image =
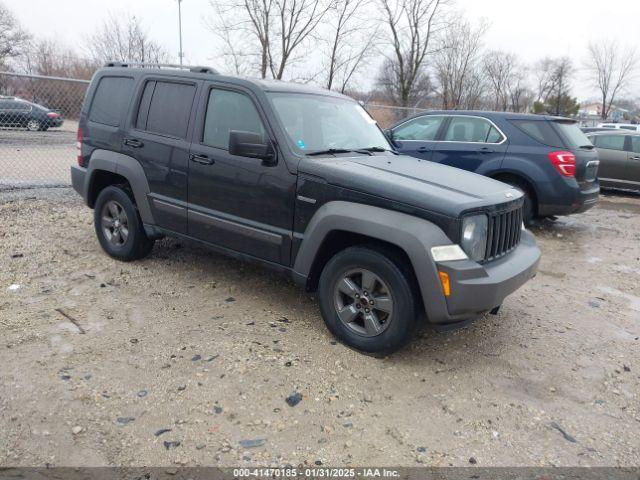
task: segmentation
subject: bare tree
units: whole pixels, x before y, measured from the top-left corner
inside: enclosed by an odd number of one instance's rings
[[[484,68],[492,91],[493,105],[493,109],[497,111],[508,111],[510,104],[511,87],[515,77],[517,66],[517,58],[515,54],[497,50],[493,50],[486,53],[484,57]]]
[[[446,31],[440,41],[440,47],[434,57],[435,70],[444,109],[477,108],[484,91],[484,79],[480,66],[482,43],[482,39],[487,29],[487,23],[481,23],[476,29],[467,21],[462,19],[454,22]]]
[[[601,115],[603,119],[607,119],[615,101],[628,85],[636,72],[639,58],[635,47],[620,48],[616,41],[609,40],[602,42],[593,42],[588,45],[589,56],[586,65],[590,78],[600,91],[602,104]]]
[[[258,70],[261,78],[270,77],[281,80],[288,68],[301,59],[295,56],[303,44],[308,41],[321,23],[335,0],[230,0],[226,3],[220,3],[215,0],[211,0],[210,4],[216,14],[207,22],[212,32],[222,39],[225,51],[222,56],[230,59],[235,70],[239,73],[252,67],[245,64],[247,59],[258,59]]]
[[[377,30],[371,22],[363,18],[364,10],[369,4],[371,0],[337,0],[329,12],[328,17],[331,35],[328,40],[328,60],[326,85],[327,89],[337,88],[341,93],[345,91],[349,83],[357,72],[375,52],[375,45],[377,37]]]
[[[5,65],[7,60],[18,57],[25,51],[31,38],[30,34],[25,30],[21,26],[13,14],[4,4],[0,3],[0,65]]]
[[[421,90],[428,82],[428,76],[425,71],[425,63],[427,56],[433,52],[433,37],[442,30],[446,24],[443,7],[447,5],[447,0],[378,0],[383,10],[384,19],[388,32],[388,42],[391,46],[392,52],[383,65],[379,80],[379,84],[392,93],[395,101],[402,106],[406,106],[417,101]]]
[[[75,78],[84,79],[90,79],[93,74],[100,64],[93,59],[81,57],[75,52],[69,48],[64,46],[54,39],[42,39],[32,44],[23,56],[23,60],[20,62],[22,70],[29,74]]]
[[[99,30],[89,39],[89,49],[94,59],[100,62],[111,61],[153,63],[167,63],[172,58],[165,48],[150,38],[143,28],[139,19],[134,16],[123,17],[111,14],[104,22]]]

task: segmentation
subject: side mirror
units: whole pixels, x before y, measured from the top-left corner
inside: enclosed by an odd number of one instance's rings
[[[271,165],[275,163],[275,153],[270,142],[265,143],[262,135],[251,132],[241,131],[235,131],[231,130],[229,134],[229,141],[228,150],[231,155],[260,159],[266,164]]]

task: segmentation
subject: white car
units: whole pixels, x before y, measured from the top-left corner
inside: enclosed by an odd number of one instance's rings
[[[640,125],[634,124],[611,123],[601,123],[596,127],[601,128],[620,129],[629,131],[640,132]]]

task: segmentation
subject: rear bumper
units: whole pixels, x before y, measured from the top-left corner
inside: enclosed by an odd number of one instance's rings
[[[581,186],[572,180],[573,184],[568,186],[562,191],[555,190],[551,195],[539,197],[538,214],[541,216],[562,215],[566,215],[585,212],[597,204],[599,198],[600,186],[598,181],[591,182],[585,185]]]
[[[82,196],[85,201],[87,201],[86,192],[86,187],[87,169],[79,166],[73,165],[70,169],[72,186],[75,191]]]
[[[437,267],[439,271],[448,273],[451,286],[451,295],[446,298],[447,315],[436,318],[429,316],[429,309],[427,305],[427,315],[432,323],[443,325],[461,322],[485,313],[501,305],[507,296],[514,292],[536,275],[541,254],[533,236],[529,231],[523,231],[520,245],[513,252],[501,259],[484,265],[468,260],[438,263]]]

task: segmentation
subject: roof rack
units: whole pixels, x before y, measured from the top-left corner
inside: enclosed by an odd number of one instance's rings
[[[219,72],[213,68],[205,66],[194,66],[171,64],[150,63],[134,62],[109,62],[104,65],[104,67],[139,68],[152,68],[163,69],[161,68],[172,69],[187,70],[194,73],[198,73],[219,74]]]

